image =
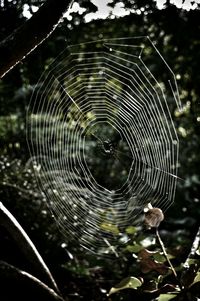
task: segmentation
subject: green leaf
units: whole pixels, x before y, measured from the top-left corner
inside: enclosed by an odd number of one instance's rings
[[[166,259],[164,255],[159,252],[157,252],[154,254],[153,255],[154,260],[155,260],[160,263],[162,263],[166,262]],[[173,259],[174,257],[174,256],[168,253],[168,257],[169,259]]]
[[[127,227],[125,231],[126,231],[127,234],[135,234],[137,232],[137,228],[132,226],[128,226],[130,227]]]
[[[111,233],[115,235],[118,235],[119,234],[119,230],[117,226],[113,224],[105,222],[101,224],[100,227],[101,229],[107,232]]]
[[[196,265],[197,264],[193,264],[188,267],[190,268],[184,269],[183,269],[181,277],[181,280],[180,278],[182,285],[186,288],[192,286],[194,284],[194,280],[197,275],[198,271],[198,269]]]
[[[151,293],[152,292],[158,291],[158,283],[156,281],[152,280],[148,281],[148,282],[146,281],[142,286],[142,291],[145,292]]]
[[[158,301],[167,301],[172,299],[176,297],[176,295],[174,294],[161,294],[158,299]]]
[[[124,279],[118,284],[114,287],[111,288],[108,294],[109,297],[112,294],[124,289],[136,289],[142,285],[142,281],[139,279],[135,277],[128,277]]]
[[[199,271],[195,278],[193,283],[192,284],[189,288],[189,290],[192,294],[194,296],[200,298],[200,281],[199,277],[200,279]]]
[[[199,270],[196,275],[193,281],[192,285],[198,282],[200,282],[200,270]]]
[[[136,244],[132,245],[128,245],[126,246],[126,250],[132,253],[137,253],[143,249],[143,246]]]
[[[160,263],[162,263],[166,262],[166,260],[165,256],[161,254],[158,252],[152,256],[154,260],[155,260]]]
[[[195,259],[191,258],[187,260],[187,263],[189,266],[197,264],[195,265],[199,265],[200,261],[199,259]]]

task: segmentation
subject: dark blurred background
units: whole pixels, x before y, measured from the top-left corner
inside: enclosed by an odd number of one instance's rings
[[[175,109],[172,114],[180,141],[180,158],[179,175],[183,180],[179,181],[174,204],[166,213],[166,219],[162,226],[163,233],[167,245],[182,262],[186,258],[198,227],[200,212],[199,202],[200,180],[200,33],[200,13],[198,1],[177,1],[177,5],[168,1],[151,1],[145,0],[109,1],[109,6],[103,5],[104,1],[96,1],[80,0],[79,4],[75,1],[69,15],[69,12],[50,37],[23,61],[7,74],[0,82],[0,200],[14,215],[30,236],[50,268],[63,292],[71,300],[107,300],[106,292],[115,284],[124,277],[140,273],[137,268],[131,252],[125,252],[122,257],[111,261],[88,253],[75,243],[70,241],[64,241],[55,224],[47,207],[46,200],[39,189],[31,165],[27,168],[30,155],[28,149],[26,138],[26,110],[33,91],[41,75],[51,60],[57,56],[67,45],[105,38],[131,37],[148,35],[171,67],[176,76],[183,108],[182,113]],[[27,20],[44,1],[14,0],[12,1],[0,1],[0,39],[1,41]],[[21,254],[5,230],[0,228],[0,258],[26,270],[30,269]],[[112,300],[131,300],[131,292],[114,296]],[[162,74],[163,70],[157,70]]]

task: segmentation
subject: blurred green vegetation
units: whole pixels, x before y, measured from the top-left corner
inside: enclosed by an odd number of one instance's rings
[[[161,226],[161,233],[173,262],[179,272],[183,263],[186,259],[199,226],[200,206],[200,96],[200,21],[200,8],[188,11],[178,8],[167,1],[166,6],[163,10],[157,9],[155,1],[142,0],[130,1],[123,1],[125,8],[134,8],[135,12],[123,17],[118,17],[111,16],[104,20],[95,20],[88,23],[84,22],[84,15],[97,9],[87,0],[80,0],[80,6],[87,10],[81,15],[76,12],[71,13],[72,20],[64,19],[51,36],[22,62],[7,74],[0,82],[0,193],[1,201],[15,216],[19,220],[34,242],[45,259],[56,278],[64,296],[68,296],[70,300],[108,300],[107,294],[112,286],[129,276],[143,277],[158,283],[159,276],[162,272],[162,266],[151,268],[147,274],[145,268],[138,265],[139,258],[138,253],[143,248],[149,247],[156,254],[154,236],[151,231],[145,229],[139,234],[129,228],[128,230],[133,237],[130,243],[123,249],[121,257],[111,260],[92,255],[71,240],[65,241],[59,232],[48,209],[45,197],[38,187],[34,174],[33,168],[29,161],[29,153],[26,138],[26,112],[29,101],[42,73],[48,65],[67,45],[105,38],[127,37],[149,35],[176,75],[183,108],[182,113],[175,109],[172,113],[180,141],[180,159],[179,175],[183,180],[179,181],[175,201],[172,207],[167,211],[165,220]],[[0,40],[4,38],[25,21],[22,10],[24,4],[39,6],[43,1],[22,1],[1,1],[0,14]],[[4,231],[0,227],[0,258],[21,267],[26,269],[26,264],[23,260],[22,256]],[[134,300],[135,290],[128,289],[110,296],[109,300]],[[173,277],[169,273],[163,283],[173,282]],[[154,300],[144,295],[141,300]],[[110,4],[114,6],[119,2],[115,0]],[[162,264],[163,258],[159,257],[158,261]],[[158,68],[158,73],[162,74],[163,70]],[[95,173],[103,173],[101,169]]]

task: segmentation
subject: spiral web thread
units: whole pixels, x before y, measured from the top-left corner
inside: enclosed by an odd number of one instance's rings
[[[174,200],[177,179],[178,155],[179,142],[170,112],[176,107],[181,108],[175,77],[173,73],[154,45],[148,37],[104,40],[80,44],[68,47],[62,54],[58,56],[45,72],[33,94],[28,111],[28,139],[37,170],[42,191],[46,194],[49,206],[66,238],[72,237],[89,250],[103,254],[108,253],[123,240],[123,234],[127,226],[137,224],[144,208],[148,203],[166,210]],[[157,74],[157,70],[163,70],[163,75]]]

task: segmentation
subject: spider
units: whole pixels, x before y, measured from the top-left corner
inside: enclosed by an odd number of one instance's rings
[[[119,142],[122,140],[121,136],[118,135],[114,140],[107,139],[105,140],[101,137],[97,136],[95,132],[91,132],[93,133],[89,133],[98,141],[98,146],[101,151],[104,155],[109,157],[113,157],[124,164],[124,159],[119,157],[121,155],[126,158],[132,159],[123,152],[118,149]]]
[[[115,154],[115,148],[113,142],[109,140],[101,140],[101,149],[103,150],[104,154],[112,156]]]
[[[95,139],[96,140],[98,141],[98,146],[101,151],[103,154],[111,157],[115,155],[116,153],[116,149],[117,145],[116,145],[115,141],[111,141],[110,139],[105,140],[100,137],[97,136],[96,133],[90,133]]]

